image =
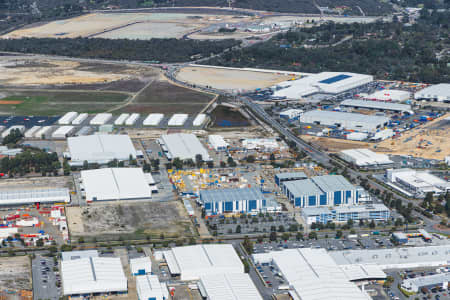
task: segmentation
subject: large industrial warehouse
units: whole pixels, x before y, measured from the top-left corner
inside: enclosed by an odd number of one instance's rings
[[[175,134],[170,134],[162,135],[159,141],[163,150],[166,154],[167,158],[170,159],[178,158],[182,160],[193,159],[191,160],[196,161],[196,156],[201,154],[203,161],[210,161],[211,159],[206,148],[203,146],[199,140],[194,134],[177,133]]]
[[[274,96],[279,97],[285,97],[289,99],[296,99],[317,93],[334,94],[338,94],[351,89],[364,85],[373,81],[373,76],[353,73],[327,72],[324,72],[315,74],[304,77],[298,80],[283,82],[277,85],[277,89],[274,93]]]
[[[266,209],[267,205],[267,201],[259,188],[227,188],[229,189],[205,190],[201,190],[199,200],[204,208],[207,215],[212,215],[226,213],[236,213],[241,212],[248,213],[252,211],[261,211]]]
[[[292,288],[289,292],[293,299],[311,300],[318,299],[339,299],[368,300],[372,298],[351,282],[345,272],[336,263],[324,249],[300,248],[265,253],[253,254],[254,263],[274,263],[280,270],[283,276]]]
[[[100,134],[96,135],[92,135],[75,137],[71,137],[67,139],[68,146],[71,165],[82,166],[85,161],[92,163],[105,164],[115,159],[120,161],[127,160],[131,157],[136,159],[136,151],[131,140],[128,135],[113,135]]]
[[[350,265],[354,264],[367,265],[376,265],[383,269],[401,269],[427,267],[447,266],[450,250],[450,245],[442,245],[440,246],[408,247],[402,248],[365,250],[356,250],[334,251],[329,252],[335,262],[339,265]]]
[[[147,199],[151,198],[152,190],[147,179],[141,168],[105,168],[103,169],[87,170],[81,171],[82,190],[84,189],[85,196],[87,202],[96,201],[121,200],[134,200]]]
[[[444,194],[448,191],[450,191],[450,182],[449,182],[425,171],[417,171],[412,169],[406,168],[401,169],[388,169],[386,172],[386,177],[390,183],[394,183],[399,186],[406,189],[416,195],[423,196],[427,193],[430,192],[437,195]]]
[[[348,99],[341,102],[340,106],[360,108],[375,110],[384,111],[392,111],[400,113],[407,113],[412,115],[414,112],[410,105],[404,104],[386,102],[376,101],[356,100],[352,99]]]
[[[415,93],[414,98],[417,100],[426,100],[435,101],[446,102],[450,102],[450,84],[448,83],[440,83],[442,84],[433,85],[423,89]]]
[[[388,156],[384,154],[376,153],[368,149],[350,149],[339,152],[339,156],[344,160],[359,167],[371,167],[375,168],[382,167],[387,167],[392,165],[393,161],[390,160]]]
[[[326,175],[322,176],[318,176],[308,179],[283,182],[282,189],[290,201],[293,202],[296,207],[310,207],[331,206],[352,205],[356,205],[358,202],[359,195],[362,191],[359,190],[349,182],[341,175]]]
[[[26,189],[14,190],[4,189],[0,190],[0,205],[18,205],[40,203],[54,203],[59,202],[70,203],[70,196],[68,188],[36,188],[34,189]]]
[[[374,132],[378,129],[382,128],[388,124],[389,118],[381,116],[366,115],[362,114],[331,111],[316,110],[312,110],[305,113],[300,117],[300,122],[308,124],[315,124],[329,126],[336,126],[340,128],[359,131],[364,132]]]
[[[262,300],[262,298],[253,282],[248,274],[238,273],[240,274],[221,274],[201,276],[198,286],[201,294],[205,299],[212,300]]]
[[[61,269],[63,289],[65,296],[72,295],[72,296],[83,295],[121,293],[127,293],[127,281],[122,266],[120,258],[112,257],[100,257],[94,256],[92,257],[77,258],[70,260],[63,260],[61,263]]]
[[[375,101],[401,102],[405,101],[411,98],[411,93],[407,91],[399,90],[389,90],[385,89],[387,90],[380,90],[373,93],[364,97],[365,99]]]
[[[174,276],[180,276],[181,280],[199,280],[203,276],[210,276],[220,274],[244,274],[244,267],[239,257],[231,244],[205,244],[199,245],[176,247],[163,252],[166,261],[170,272]]]

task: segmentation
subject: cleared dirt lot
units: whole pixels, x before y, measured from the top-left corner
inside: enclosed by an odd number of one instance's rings
[[[91,206],[80,208],[69,207],[67,211],[68,224],[71,235],[76,236],[93,236],[106,235],[127,234],[139,232],[145,234],[157,236],[162,233],[166,236],[177,236],[182,235],[189,236],[191,233],[191,228],[192,224],[189,219],[181,202],[129,202],[111,203],[95,203]]]
[[[211,25],[225,22],[227,23],[240,22],[244,18],[236,18],[236,16],[195,14],[159,13],[93,13],[69,19],[60,20],[19,29],[2,36],[4,38],[15,38],[30,37],[45,38],[43,37],[62,38],[91,37],[112,38],[148,39],[155,38],[179,38],[188,33]],[[245,17],[245,19],[250,19],[250,17]]]
[[[31,266],[31,262],[29,256],[21,256],[19,257],[6,257],[0,258],[0,290],[32,290]]]
[[[178,79],[194,84],[205,86],[210,86],[214,88],[226,90],[253,90],[257,88],[263,88],[271,86],[283,81],[285,81],[291,78],[291,76],[281,75],[274,73],[268,73],[234,70],[196,67],[188,67],[181,69],[177,76]]]
[[[450,117],[450,113],[440,118],[434,120],[425,125],[403,133],[401,137],[397,139],[389,139],[379,143],[380,151],[391,154],[404,155],[411,155],[417,157],[421,157],[429,159],[436,159],[443,160],[445,157],[450,155],[450,121],[445,119]]]
[[[144,81],[147,78],[158,74],[159,70],[149,67],[145,67],[130,65],[97,64],[66,60],[59,60],[39,58],[31,56],[2,56],[0,63],[0,86],[7,87],[28,87],[57,86],[66,85],[66,86],[99,84],[104,85],[108,83],[136,79],[140,79]]]
[[[337,152],[348,149],[361,148],[373,148],[374,144],[367,143],[365,142],[355,141],[340,139],[331,138],[319,137],[308,135],[301,135],[300,137],[304,140],[308,142],[312,142],[314,144],[326,149],[330,152]]]

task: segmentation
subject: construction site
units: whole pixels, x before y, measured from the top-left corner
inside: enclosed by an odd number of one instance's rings
[[[401,137],[386,140],[377,144],[375,151],[395,155],[408,155],[430,159],[444,160],[445,157],[450,155],[450,114],[447,114],[424,125],[402,133]]]

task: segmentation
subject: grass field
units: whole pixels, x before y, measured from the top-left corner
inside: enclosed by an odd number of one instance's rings
[[[130,96],[126,93],[110,92],[84,91],[79,91],[75,92],[69,91],[18,91],[0,90],[1,93],[8,95],[0,99],[5,103],[9,101],[23,101],[18,104],[0,104],[0,114],[31,115],[58,115],[70,111],[74,111],[92,113],[101,112],[111,108],[111,106],[117,105],[126,100]]]
[[[199,92],[189,89],[173,85],[171,83],[164,81],[156,81],[144,90],[137,98],[134,103],[123,108],[122,111],[127,112],[152,113],[174,113],[181,112],[190,114],[197,113],[205,107],[207,103],[213,99],[214,95]]]

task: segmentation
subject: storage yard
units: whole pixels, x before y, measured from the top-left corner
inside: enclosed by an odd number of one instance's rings
[[[210,86],[213,88],[225,90],[254,90],[258,88],[265,88],[290,79],[292,76],[281,74],[274,72],[273,73],[267,72],[259,72],[242,69],[243,70],[236,69],[214,68],[199,67],[189,66],[181,69],[177,76],[178,79],[189,83],[204,86]]]
[[[0,291],[9,290],[13,291],[28,290],[32,290],[31,266],[31,262],[28,256],[21,256],[19,257],[4,257],[0,258]]]
[[[178,202],[136,202],[134,203],[118,203],[98,204],[87,207],[68,207],[67,212],[68,222],[71,234],[77,236],[99,236],[123,234],[132,234],[139,230],[142,234],[151,235],[158,237],[162,233],[167,236],[188,236],[192,235],[191,228],[192,224],[188,218],[182,203]]]

